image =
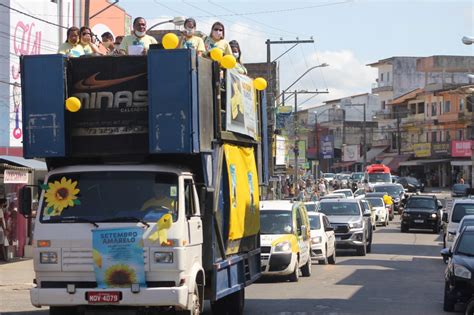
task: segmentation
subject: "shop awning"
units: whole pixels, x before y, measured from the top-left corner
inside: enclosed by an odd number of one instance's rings
[[[388,166],[395,157],[393,156],[389,156],[391,157],[384,157],[381,163],[382,164],[386,165]]]
[[[331,168],[333,168],[333,169],[341,167],[341,168],[346,167],[348,167],[354,164],[356,162],[354,161],[350,161],[348,162],[338,162],[333,164]]]
[[[399,166],[413,166],[422,165],[419,162],[419,160],[410,160],[412,161],[407,161],[401,162],[400,161]]]
[[[427,164],[438,163],[447,162],[450,160],[448,159],[420,159],[418,160],[414,160],[402,162],[399,163],[400,166],[417,166]]]
[[[450,160],[448,159],[427,159],[425,160],[420,160],[418,161],[422,164],[429,164],[438,163],[447,162]]]
[[[21,157],[4,155],[0,155],[0,163],[3,163],[8,164],[12,163],[17,166],[21,166],[29,169],[38,170],[42,170],[46,171],[47,167],[45,162],[32,159],[25,159]]]
[[[385,146],[381,147],[374,147],[369,150],[366,155],[367,157],[367,163],[369,163],[373,160],[374,160],[376,156],[380,155],[384,150],[388,148],[388,146]],[[364,158],[363,157],[363,152],[361,152],[361,157],[357,162],[359,163],[363,163]]]
[[[473,161],[469,160],[453,160],[452,162],[451,160],[451,165],[454,166],[469,166],[473,165]]]
[[[384,163],[386,165],[392,170],[390,171],[396,172],[401,164],[402,163],[406,161],[410,158],[410,155],[401,155],[397,156],[394,156],[390,162],[386,164]]]

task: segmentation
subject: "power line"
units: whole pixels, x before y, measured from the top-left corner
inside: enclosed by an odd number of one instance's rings
[[[66,29],[68,29],[68,28],[52,22],[39,18],[32,15],[19,10],[13,8],[4,4],[1,4],[0,2],[0,6],[4,7],[21,14],[29,17],[43,22],[51,25]]]

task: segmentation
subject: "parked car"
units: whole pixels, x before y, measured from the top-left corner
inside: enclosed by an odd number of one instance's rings
[[[358,255],[365,256],[367,252],[371,252],[372,238],[372,229],[370,223],[370,212],[364,212],[363,207],[359,200],[351,199],[326,199],[321,201],[321,208],[320,212],[324,213],[328,218],[335,231],[337,248],[349,248],[356,249]]]
[[[401,232],[408,232],[410,228],[421,229],[431,229],[435,233],[439,233],[442,224],[441,217],[441,210],[442,206],[434,195],[413,195],[407,200],[406,207],[403,212],[401,220]]]
[[[334,229],[330,224],[328,219],[325,214],[321,213],[312,212],[308,212],[309,219],[310,223],[311,237],[311,258],[313,262],[319,262],[319,264],[336,264],[336,245]]]
[[[380,224],[383,226],[387,226],[389,223],[389,214],[386,206],[385,203],[381,197],[365,197],[365,199],[371,206],[373,210],[374,208],[375,214],[375,222],[376,224]]]
[[[447,224],[446,228],[444,231],[444,241],[445,247],[449,248],[452,247],[459,225],[460,221],[467,215],[474,215],[474,199],[462,198],[464,199],[454,199],[453,203],[452,210],[444,215],[443,219]]]
[[[344,198],[354,199],[354,196],[351,189],[337,189],[339,190],[335,190],[331,193],[334,194],[343,194],[347,197]]]
[[[400,184],[380,184],[382,185],[377,185],[373,187],[374,192],[384,192],[390,195],[392,198],[394,206],[394,210],[400,214],[401,214],[401,205],[402,201],[405,197],[405,192],[403,186]]]
[[[445,272],[445,280],[444,297],[443,310],[449,312],[454,311],[455,305],[458,302],[465,303],[473,297],[474,293],[474,287],[472,277],[473,272],[474,274],[474,226],[468,226],[464,228],[454,244],[452,249],[446,248],[442,250],[442,255],[449,259],[449,262]]]
[[[262,275],[271,276],[286,276],[291,281],[296,283],[299,279],[299,271],[301,270],[302,276],[307,277],[311,276],[311,261],[310,252],[311,248],[310,229],[310,225],[307,212],[303,203],[299,202],[293,202],[285,200],[260,201],[261,251],[261,257]]]
[[[390,196],[388,193],[384,192],[369,192],[365,194],[366,199],[368,197],[379,197],[385,200],[384,201],[384,203],[386,208],[387,208],[389,219],[391,222],[394,218],[394,206],[393,204],[389,204],[387,203],[389,202],[385,201],[386,197],[384,198],[385,195]]]
[[[319,212],[320,206],[320,202],[318,201],[307,201],[309,202],[304,202],[304,204],[308,213],[313,212]]]
[[[470,187],[470,185],[468,184],[454,184],[452,188],[451,196],[454,197],[464,197],[468,195],[467,192],[467,191]]]
[[[416,191],[423,192],[424,190],[424,184],[422,183],[417,179],[413,177],[400,177],[397,183],[401,184],[408,192],[418,192]]]

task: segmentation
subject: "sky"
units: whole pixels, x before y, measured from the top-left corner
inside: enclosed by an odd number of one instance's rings
[[[279,59],[280,79],[280,90],[285,89],[309,68],[326,62],[329,67],[317,68],[301,79],[291,90],[323,91],[328,90],[329,94],[319,94],[313,98],[298,96],[299,108],[319,105],[328,100],[369,92],[377,76],[377,70],[366,65],[393,56],[474,55],[474,45],[467,46],[460,41],[463,36],[474,36],[474,1],[441,0],[437,1],[333,0],[301,1],[229,1],[207,0],[198,1],[184,0],[165,1],[155,0],[120,0],[119,5],[127,11],[132,17],[141,16],[145,17],[149,26],[176,16],[194,17],[197,22],[197,29],[209,34],[212,23],[220,20],[225,26],[225,39],[229,41],[235,39],[240,43],[243,62],[266,62],[266,40],[301,40],[313,38],[315,43],[300,44]],[[276,44],[271,46],[272,61],[293,45]],[[164,24],[157,29],[173,29],[173,24]]]

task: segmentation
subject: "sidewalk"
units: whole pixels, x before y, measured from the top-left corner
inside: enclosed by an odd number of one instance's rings
[[[32,287],[33,285],[34,272],[33,267],[33,259],[18,259],[12,261],[0,263],[0,287],[10,287],[12,290],[11,286],[15,287],[19,286],[22,287],[27,286]]]

